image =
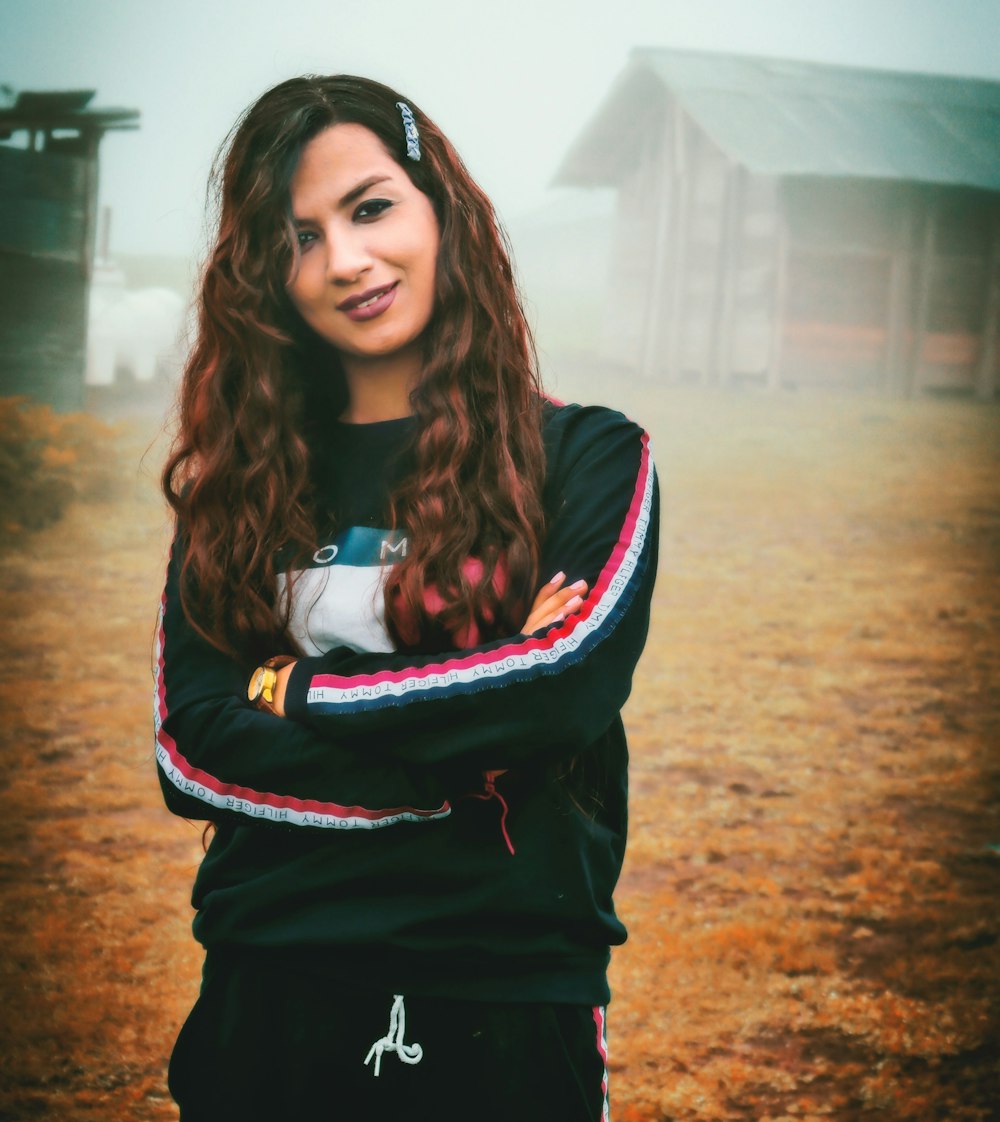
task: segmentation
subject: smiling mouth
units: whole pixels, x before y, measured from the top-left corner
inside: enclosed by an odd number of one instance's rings
[[[390,285],[368,290],[347,299],[337,306],[338,310],[345,312],[369,308],[373,306],[395,288],[398,283],[397,281]]]

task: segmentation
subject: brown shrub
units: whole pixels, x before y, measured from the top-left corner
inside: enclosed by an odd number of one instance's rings
[[[117,493],[121,468],[116,429],[85,413],[58,414],[50,406],[32,403],[24,397],[0,398],[0,544],[7,546],[17,543],[26,532],[38,530],[57,521],[71,502],[107,500]]]

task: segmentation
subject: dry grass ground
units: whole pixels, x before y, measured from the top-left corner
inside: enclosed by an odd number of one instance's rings
[[[970,1122],[996,1118],[1000,944],[1000,763],[1000,410],[966,402],[638,391],[619,386],[598,391],[644,421],[653,432],[665,497],[663,562],[650,641],[627,713],[633,751],[633,833],[619,900],[632,939],[615,957],[610,1017],[613,1115],[618,1122],[859,1119]],[[176,1118],[164,1088],[165,1056],[196,992],[200,959],[189,933],[188,892],[200,854],[200,831],[161,809],[151,753],[149,646],[168,530],[152,476],[137,464],[147,431],[120,438],[130,474],[118,501],[75,505],[61,521],[0,552],[2,747],[0,781],[0,1119],[147,1122]]]

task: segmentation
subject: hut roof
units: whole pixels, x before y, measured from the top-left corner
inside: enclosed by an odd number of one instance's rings
[[[729,158],[755,172],[781,176],[860,177],[962,185],[1000,192],[1000,81],[842,67],[816,63],[640,47],[631,53],[629,64],[566,154],[554,180],[555,184],[579,186],[615,185],[638,158],[642,145],[671,96]]]
[[[95,90],[60,90],[56,91],[20,91],[13,100],[12,104],[0,105],[0,138],[9,137],[15,130],[26,129],[46,130],[73,129],[82,132],[102,132],[114,129],[132,129],[138,127],[139,111],[134,109],[116,108],[91,108],[89,104],[95,95]]]

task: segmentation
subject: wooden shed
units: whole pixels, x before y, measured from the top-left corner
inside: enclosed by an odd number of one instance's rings
[[[88,108],[95,91],[22,92],[0,111],[0,395],[28,395],[62,409],[77,409],[83,405],[88,297],[94,257],[98,187],[98,147],[106,130],[138,128],[138,110]]]
[[[964,392],[990,399],[1000,392],[1000,82],[671,50],[639,48],[556,172],[558,186],[616,186],[618,201],[603,356],[665,381],[757,382],[771,386],[825,384],[904,395],[919,391]]]

